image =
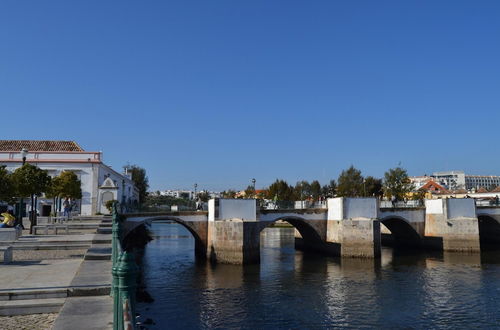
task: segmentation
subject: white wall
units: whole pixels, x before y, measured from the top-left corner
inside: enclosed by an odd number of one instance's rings
[[[446,199],[447,205],[447,209],[448,219],[465,218],[475,218],[476,216],[475,202],[474,199],[458,199],[453,198],[453,199]]]
[[[125,178],[125,199],[131,198],[131,200],[138,199],[134,189],[133,182],[128,178],[121,175],[103,164],[87,162],[77,162],[73,163],[69,162],[40,162],[32,161],[31,163],[48,172],[53,177],[59,175],[62,171],[67,170],[73,171],[77,175],[81,182],[82,193],[81,206],[80,211],[82,215],[90,215],[100,210],[99,203],[99,193],[97,188],[103,183],[105,174],[109,174],[111,179],[117,182],[118,190],[116,197],[121,202],[122,190],[122,179]],[[6,169],[11,172],[22,165],[19,163],[8,162],[2,163],[0,159],[0,165],[6,165]],[[39,210],[41,210],[41,205],[46,204],[52,204],[52,200],[39,199]]]
[[[440,200],[425,200],[426,213],[429,214],[443,214],[443,200],[439,199]]]
[[[232,219],[234,218],[246,220],[256,220],[256,199],[213,199],[209,201],[209,221],[220,220]],[[217,210],[217,206],[218,208],[218,216],[216,216]],[[216,201],[218,202],[218,206],[217,205]]]
[[[344,214],[343,219],[358,219],[363,218],[370,219],[374,219],[378,218],[378,206],[376,198],[344,198]]]
[[[327,198],[328,216],[328,220],[342,220],[343,218],[343,198],[329,198],[328,200]]]

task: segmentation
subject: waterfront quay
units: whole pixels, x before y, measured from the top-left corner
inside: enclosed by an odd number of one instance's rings
[[[76,217],[63,223],[68,229],[54,233],[48,218],[39,217],[39,229],[36,235],[30,235],[28,230],[24,230],[21,236],[13,241],[0,240],[0,261],[0,271],[2,278],[0,285],[0,321],[2,329],[106,329],[112,327],[112,302],[109,296],[111,284],[111,235],[110,228],[112,219],[101,216],[94,217]],[[26,229],[29,222],[24,218]]]

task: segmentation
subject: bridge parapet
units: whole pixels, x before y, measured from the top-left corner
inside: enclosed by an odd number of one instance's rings
[[[305,220],[327,220],[328,213],[328,209],[299,209],[293,210],[285,209],[281,210],[278,209],[274,210],[260,210],[256,218],[260,221],[267,222],[273,222],[280,219],[284,219],[288,218],[299,217]]]

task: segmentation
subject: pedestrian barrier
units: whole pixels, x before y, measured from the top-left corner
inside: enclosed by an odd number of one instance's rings
[[[134,252],[122,248],[122,234],[124,218],[118,211],[118,203],[114,202],[112,212],[112,277],[112,286],[111,295],[113,298],[113,330],[135,329],[135,307],[136,303],[135,299],[136,279],[138,272],[138,268],[135,262]]]

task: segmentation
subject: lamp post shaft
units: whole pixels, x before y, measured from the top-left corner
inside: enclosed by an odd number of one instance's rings
[[[23,226],[22,221],[22,211],[23,199],[24,198],[20,197],[18,208],[18,220],[17,218],[18,223],[16,225],[21,224],[19,225]],[[24,166],[26,162],[26,154],[25,156],[26,150],[23,148],[22,152],[21,150],[22,158],[22,166]]]

